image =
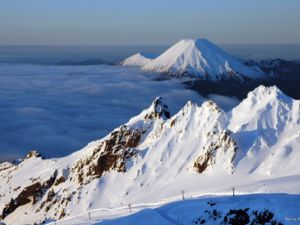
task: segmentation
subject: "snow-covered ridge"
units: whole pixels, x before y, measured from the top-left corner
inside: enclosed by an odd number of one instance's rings
[[[232,110],[232,119],[229,128],[234,131],[237,131],[241,129],[246,129],[246,125],[250,129],[276,129],[277,132],[281,131],[286,124],[298,119],[297,108],[300,102],[294,100],[283,93],[275,86],[269,87],[259,86],[253,92],[249,92],[247,98],[242,101],[239,105]]]
[[[263,73],[262,73],[251,68],[245,65],[237,59],[227,53],[206,39],[184,39],[175,44],[155,59],[149,60],[141,59],[141,56],[135,55],[123,61],[128,62],[127,65],[131,64],[134,65],[140,65],[143,70],[159,72],[177,76],[189,75],[190,76],[196,76],[205,79],[213,80],[232,79],[242,80],[246,79],[264,79]]]
[[[189,101],[179,112],[172,116],[162,98],[156,98],[149,107],[123,125],[117,128],[105,137],[66,157],[55,159],[42,159],[38,153],[34,151],[18,163],[0,163],[0,184],[6,183],[0,186],[0,212],[6,224],[19,224],[40,222],[46,219],[59,219],[99,208],[119,207],[139,203],[156,202],[179,195],[183,189],[187,195],[197,194],[228,192],[234,185],[240,192],[283,192],[299,194],[299,179],[288,179],[289,176],[299,177],[300,143],[300,101],[288,97],[276,87],[259,86],[244,100],[230,112],[226,113],[212,101],[206,101],[200,106]],[[281,184],[273,184],[279,179]],[[288,185],[282,184],[289,181]]]

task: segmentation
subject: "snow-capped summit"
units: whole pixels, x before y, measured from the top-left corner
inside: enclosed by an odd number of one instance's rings
[[[248,93],[247,98],[242,101],[239,105],[232,110],[231,115],[230,123],[228,128],[234,133],[234,137],[237,141],[240,148],[239,157],[237,157],[242,159],[237,170],[244,170],[247,172],[257,172],[267,174],[278,173],[293,174],[297,173],[298,167],[297,163],[294,159],[300,156],[299,148],[300,140],[299,129],[300,131],[300,100],[295,100],[281,92],[276,86],[269,87],[261,86]]]
[[[262,74],[248,67],[206,39],[184,39],[174,45],[158,57],[146,64],[143,68],[143,70],[160,72],[178,76],[187,75],[196,76],[204,79],[215,80],[229,79],[232,78],[242,80],[246,77],[252,79],[264,78]]]
[[[138,53],[134,55],[127,58],[123,61],[121,63],[122,65],[127,66],[133,66],[142,67],[146,65],[152,61],[156,56],[153,54]]]
[[[264,129],[269,128],[276,129],[278,133],[278,131],[282,129],[282,125],[287,123],[299,113],[294,114],[297,109],[293,109],[293,107],[297,107],[298,101],[294,100],[280,91],[276,86],[266,87],[261,85],[254,90],[248,93],[247,98],[242,101],[239,105],[232,110],[232,118],[230,129],[236,131],[240,129],[246,129],[247,126],[249,130],[250,129]]]

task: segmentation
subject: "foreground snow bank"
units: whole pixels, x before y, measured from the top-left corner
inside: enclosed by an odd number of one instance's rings
[[[113,209],[111,216],[107,215],[103,217],[98,217],[91,214],[90,218],[86,217],[78,218],[72,220],[57,222],[58,225],[67,224],[82,224],[113,225],[117,224],[128,225],[151,225],[155,224],[164,225],[176,225],[183,224],[187,225],[200,224],[214,225],[219,224],[271,224],[275,225],[286,224],[295,224],[299,223],[299,219],[300,195],[274,194],[251,194],[253,195],[227,196],[210,196],[197,199],[188,200],[173,202],[157,208],[147,208],[137,212],[133,207],[133,214],[132,214],[121,217],[113,215]]]
[[[299,223],[298,219],[299,215],[300,199],[300,195],[272,194],[255,194],[251,195],[244,195],[232,197],[208,197],[200,199],[174,202],[156,209],[145,209],[134,214],[125,217],[103,221],[95,224],[104,225],[113,225],[117,224],[128,225],[136,225],[140,224],[147,225],[157,224],[164,225],[175,225],[183,224],[187,225],[191,224],[209,224],[213,225],[220,224],[276,224],[292,224]]]

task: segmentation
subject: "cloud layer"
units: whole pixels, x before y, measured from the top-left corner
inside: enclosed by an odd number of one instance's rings
[[[23,64],[0,64],[0,161],[19,158],[30,150],[35,149],[42,153],[45,157],[56,157],[66,155],[81,148],[91,141],[102,137],[116,127],[128,121],[128,119],[137,114],[143,109],[149,106],[156,96],[162,96],[168,104],[172,113],[176,113],[189,99],[200,104],[205,100],[195,92],[184,88],[177,80],[154,81],[159,74],[145,73],[135,68],[105,65],[83,66],[47,66]],[[211,96],[221,107],[228,109],[237,104],[237,100],[222,96]]]

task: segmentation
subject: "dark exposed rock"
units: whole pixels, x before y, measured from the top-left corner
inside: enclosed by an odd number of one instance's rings
[[[198,171],[196,172],[201,173],[205,171],[208,166],[209,166],[211,162],[212,163],[213,160],[211,152],[209,152],[205,153],[206,154],[200,156],[194,163],[194,168]]]
[[[176,119],[173,119],[170,124],[170,127],[174,127],[176,123]]]
[[[218,151],[232,151],[234,152],[233,157],[231,160],[232,166],[234,161],[235,156],[238,149],[237,145],[235,141],[230,135],[229,131],[228,131],[221,133],[219,137],[208,146],[204,148],[200,155],[194,163],[194,168],[195,168],[197,172],[201,173],[205,171],[208,167],[214,165],[215,163],[215,157]]]
[[[59,219],[61,219],[66,216],[65,210],[63,209],[62,209],[59,216]]]
[[[48,202],[52,201],[55,196],[55,192],[53,190],[53,189],[49,191],[47,195],[47,200]]]
[[[33,158],[37,158],[42,157],[40,153],[35,150],[31,150],[33,151],[28,152],[25,158],[26,159]]]
[[[4,208],[2,212],[2,218],[4,218],[14,211],[19,207],[23,205],[25,205],[31,202],[32,204],[36,204],[39,198],[41,198],[46,192],[54,183],[55,180],[57,176],[57,171],[55,171],[52,177],[51,177],[43,183],[39,182],[33,183],[32,185],[25,187],[15,199],[11,199],[11,200]]]
[[[22,186],[17,186],[19,187],[14,188],[14,192],[20,189],[21,187]]]
[[[206,101],[206,105],[212,110],[215,111],[220,112],[220,108],[218,106],[215,102],[208,100],[210,101]]]
[[[100,143],[100,145],[95,149],[91,155],[78,161],[75,166],[71,170],[77,179],[80,184],[88,183],[91,179],[100,178],[104,172],[115,170],[119,172],[126,172],[126,161],[135,155],[137,153],[134,149],[139,143],[142,135],[142,131],[135,129],[130,129],[126,126],[122,126],[120,129],[113,131],[107,139]]]
[[[57,186],[62,183],[66,181],[65,180],[64,176],[60,176],[60,177],[56,179],[54,185]]]
[[[162,98],[161,97],[157,97],[153,102],[151,106],[153,108],[152,112],[146,115],[144,119],[146,120],[150,119],[161,118],[169,119],[171,116],[171,115],[168,109],[168,106],[162,102]]]

